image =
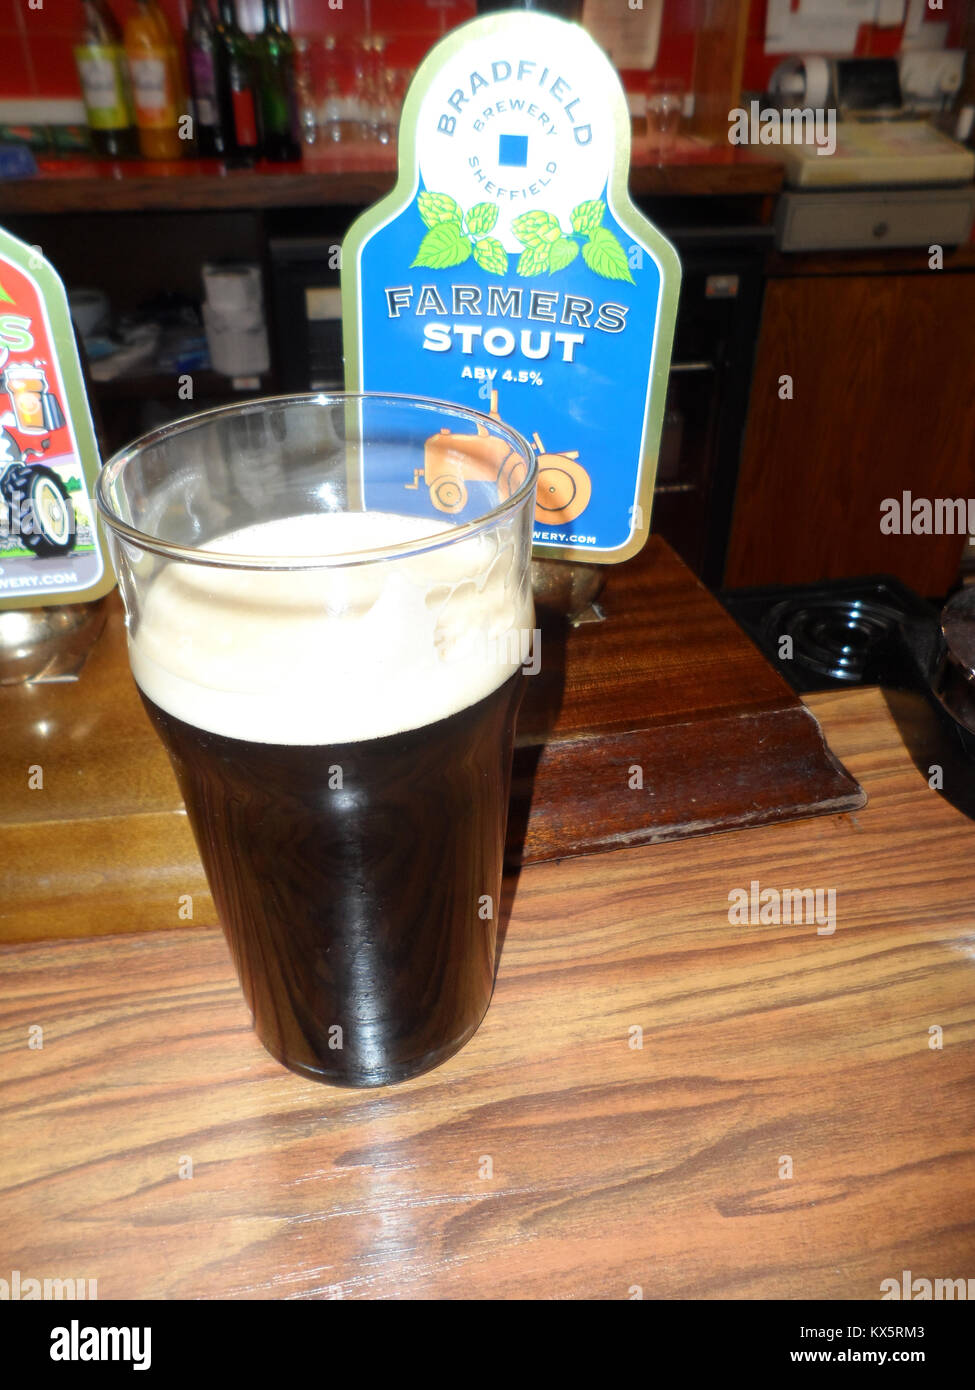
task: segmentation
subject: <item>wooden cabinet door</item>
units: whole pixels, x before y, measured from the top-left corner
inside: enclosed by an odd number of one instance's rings
[[[878,572],[891,573],[924,595],[942,595],[954,582],[967,535],[883,534],[881,503],[909,491],[916,499],[975,498],[975,274],[929,272],[922,274],[777,278],[768,284],[754,375],[725,578],[727,587],[798,583]],[[792,377],[792,399],[782,399],[780,379]]]

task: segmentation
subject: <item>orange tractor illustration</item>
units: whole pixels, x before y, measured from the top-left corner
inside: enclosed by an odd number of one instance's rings
[[[453,434],[447,426],[425,441],[424,468],[414,470],[414,478],[407,488],[418,487],[421,474],[435,508],[446,513],[456,513],[463,509],[468,499],[466,481],[496,481],[501,498],[512,496],[524,479],[528,470],[524,460],[509,450],[505,440],[490,435],[485,427],[478,425],[476,435]],[[582,514],[590,500],[592,487],[590,475],[578,462],[578,451],[546,453],[536,432],[533,439],[539,455],[535,513],[535,523],[555,526],[567,524]],[[499,420],[497,391],[492,391],[490,417]]]

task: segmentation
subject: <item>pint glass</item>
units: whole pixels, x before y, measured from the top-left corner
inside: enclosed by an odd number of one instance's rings
[[[7,393],[13,406],[18,430],[23,433],[34,434],[44,434],[48,430],[43,417],[43,398],[46,391],[46,382],[43,370],[28,364],[17,364],[7,367],[3,375],[3,388]]]
[[[524,439],[493,417],[418,397],[314,394],[257,401],[204,413],[159,430],[110,460],[97,486],[126,612],[130,661],[142,701],[172,760],[220,919],[260,1041],[286,1067],[322,1082],[363,1087],[398,1081],[438,1065],[470,1039],[487,1009],[492,990],[513,735],[533,625],[530,562],[536,460]]]

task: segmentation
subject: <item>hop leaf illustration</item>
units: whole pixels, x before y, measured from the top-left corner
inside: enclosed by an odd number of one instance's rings
[[[578,243],[564,236],[551,244],[549,258],[549,271],[553,273],[566,267],[575,259],[579,251]]]
[[[533,210],[517,217],[512,223],[512,229],[517,238],[527,247],[531,248],[554,242],[563,235],[557,219],[552,214],[539,210]]]
[[[466,222],[468,231],[475,236],[491,231],[497,222],[498,214],[498,208],[496,204],[482,202],[471,208],[467,215]]]
[[[455,220],[459,223],[462,216],[461,209],[453,198],[445,194],[429,192],[421,192],[418,198],[418,208],[422,219],[427,227],[432,228],[437,225],[449,221]]]
[[[550,254],[551,248],[549,243],[545,242],[535,246],[526,247],[525,251],[519,257],[517,268],[517,273],[522,276],[532,276],[541,274],[549,269]]]
[[[412,265],[437,269],[441,269],[462,264],[471,256],[472,247],[470,241],[462,234],[460,220],[440,221],[431,228],[424,237]]]
[[[574,208],[571,215],[571,223],[574,231],[590,237],[601,222],[605,209],[605,204],[603,200],[597,199],[581,203]]]
[[[0,302],[10,303],[14,303],[12,296],[10,296],[4,288],[2,284],[0,284]]]
[[[571,213],[572,234],[565,234],[557,217],[538,208],[519,215],[510,226],[524,248],[517,261],[517,273],[525,278],[555,273],[569,266],[579,254],[578,238],[588,238],[582,248],[584,262],[596,274],[606,279],[634,282],[623,246],[611,230],[600,225],[607,206],[601,198],[578,204]],[[510,257],[499,239],[487,234],[495,228],[499,214],[497,204],[486,202],[475,204],[465,216],[455,199],[444,193],[424,192],[418,196],[418,210],[428,230],[419,247],[413,266],[443,269],[460,265],[472,257],[479,267],[492,274],[507,274]]]
[[[482,269],[495,274],[506,274],[508,267],[508,256],[502,244],[498,239],[491,237],[485,237],[475,243],[473,252],[475,261]]]
[[[596,274],[608,279],[623,280],[635,283],[631,274],[624,249],[612,232],[605,228],[597,227],[592,233],[582,252],[585,262]]]

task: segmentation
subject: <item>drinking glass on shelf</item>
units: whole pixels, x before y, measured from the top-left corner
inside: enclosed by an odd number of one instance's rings
[[[374,38],[366,35],[355,44],[353,60],[353,93],[355,129],[355,138],[368,142],[372,135],[372,102],[373,76],[375,64]]]
[[[646,82],[647,133],[651,151],[655,156],[658,164],[664,164],[673,152],[684,103],[684,85],[679,79],[661,76],[650,76]]]
[[[386,39],[379,35],[374,35],[371,40],[367,56],[366,73],[366,93],[368,138],[381,143],[389,143],[383,140],[383,119],[387,69],[385,62]]]
[[[324,38],[323,49],[321,97],[318,112],[318,123],[322,138],[327,143],[337,143],[342,141],[345,133],[343,127],[345,108],[340,79],[341,67],[335,36],[329,35]]]
[[[376,137],[381,144],[387,145],[395,141],[397,131],[401,101],[397,96],[398,75],[395,70],[384,67],[381,72],[376,113]]]
[[[309,146],[316,145],[318,138],[318,122],[315,95],[315,59],[316,55],[314,41],[307,36],[298,36],[295,40],[295,91],[299,137],[303,145]]]

